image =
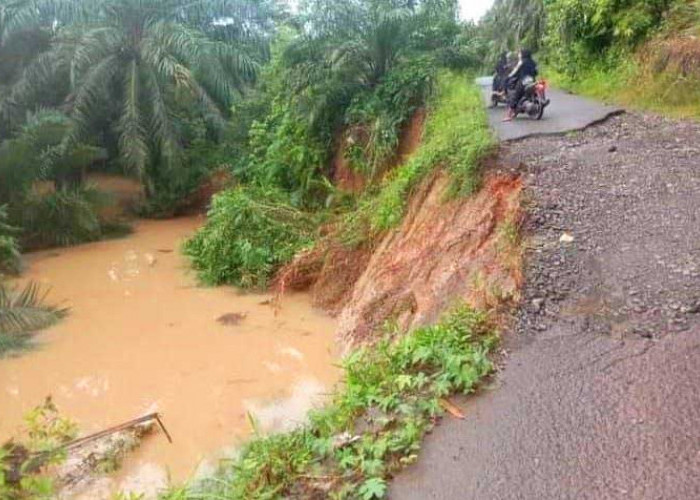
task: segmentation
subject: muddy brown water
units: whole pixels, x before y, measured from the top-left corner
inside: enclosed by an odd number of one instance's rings
[[[72,307],[70,317],[39,336],[37,348],[14,358],[0,359],[0,441],[19,433],[23,414],[51,395],[62,414],[78,422],[83,433],[94,432],[152,411],[160,411],[175,443],[169,444],[161,433],[149,437],[127,460],[120,472],[101,485],[105,498],[116,489],[147,491],[165,483],[169,474],[173,481],[182,481],[210,467],[252,434],[247,413],[253,414],[264,431],[287,430],[302,421],[307,411],[328,393],[339,376],[333,333],[336,326],[335,320],[312,308],[308,295],[285,296],[277,308],[268,303],[269,296],[241,293],[231,288],[200,288],[179,251],[180,242],[204,222],[200,217],[171,220],[139,222],[129,238],[31,254],[23,280],[34,280],[51,287],[50,299]],[[102,493],[89,490],[84,498],[101,498]]]

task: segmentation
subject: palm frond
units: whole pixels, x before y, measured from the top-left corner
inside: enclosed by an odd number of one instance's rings
[[[92,118],[95,111],[104,100],[109,98],[109,92],[112,84],[122,67],[121,59],[116,55],[112,55],[103,59],[93,66],[77,85],[75,93],[68,98],[71,102],[72,117],[74,125],[66,135],[63,146],[67,149],[77,143],[83,137],[89,133]]]
[[[75,89],[90,70],[101,61],[113,54],[117,54],[124,43],[123,33],[111,26],[102,26],[95,28],[71,33],[64,31],[56,43],[68,44],[74,48],[70,61],[70,78],[71,88]]]
[[[49,51],[40,55],[23,70],[20,77],[7,94],[0,97],[0,116],[6,120],[11,120],[18,112],[25,108],[30,107],[30,103],[38,101],[37,96],[46,85],[50,85],[54,81],[59,68],[61,61],[57,55],[56,51]]]
[[[181,151],[174,128],[164,93],[165,86],[161,81],[157,73],[152,67],[145,71],[144,87],[147,97],[147,101],[151,103],[150,112],[150,128],[153,138],[160,150],[161,154],[165,159],[166,165],[171,166],[179,161],[181,155]]]
[[[68,309],[46,304],[45,300],[47,292],[43,292],[38,284],[30,282],[19,291],[11,288],[6,284],[0,282],[0,335],[27,335],[51,326],[67,315]]]
[[[124,103],[121,117],[118,125],[119,135],[119,147],[125,165],[140,175],[144,176],[149,154],[149,149],[140,110],[140,78],[137,60],[132,60],[129,64],[124,83]]]

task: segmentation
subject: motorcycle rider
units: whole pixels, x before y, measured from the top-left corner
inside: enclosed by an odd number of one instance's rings
[[[507,53],[505,51],[500,54],[496,64],[494,76],[493,81],[492,91],[495,93],[502,93],[505,89],[505,83],[507,76],[510,73],[508,65]]]
[[[514,89],[509,97],[508,110],[504,121],[512,121],[517,115],[517,106],[524,95],[526,86],[534,81],[538,74],[537,64],[533,59],[530,51],[526,49],[522,49],[519,53],[519,59],[518,63],[508,76],[506,85],[509,86],[514,81]]]

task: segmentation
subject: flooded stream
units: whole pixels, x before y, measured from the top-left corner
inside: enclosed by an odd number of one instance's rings
[[[155,410],[161,413],[174,442],[170,445],[161,433],[149,436],[115,476],[81,498],[109,498],[109,492],[118,489],[146,491],[165,483],[169,474],[176,483],[189,478],[199,469],[208,468],[251,434],[246,412],[253,413],[264,430],[285,430],[302,421],[307,410],[329,391],[340,373],[333,365],[336,358],[333,337],[336,321],[313,309],[306,295],[285,296],[278,308],[269,305],[269,296],[243,294],[232,288],[200,288],[179,251],[180,242],[204,222],[201,218],[138,222],[135,233],[127,238],[31,254],[22,280],[34,280],[51,287],[50,300],[71,307],[69,318],[38,336],[38,347],[17,357],[0,360],[0,442],[19,432],[23,414],[51,395],[62,414],[78,422],[82,433],[97,431]]]

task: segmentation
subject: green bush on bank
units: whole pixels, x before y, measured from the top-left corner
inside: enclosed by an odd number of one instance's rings
[[[252,186],[248,187],[241,186],[223,192],[215,196],[205,225],[184,246],[184,252],[190,259],[200,279],[207,284],[230,284],[246,288],[264,288],[272,275],[281,265],[291,260],[295,254],[313,241],[314,226],[308,215],[293,207],[286,196],[276,189]]]
[[[361,348],[344,361],[345,378],[327,407],[311,414],[309,424],[293,432],[257,438],[250,442],[237,460],[227,466],[214,478],[189,491],[177,491],[163,498],[227,498],[236,499],[259,498],[383,498],[387,491],[386,480],[390,474],[416,459],[422,437],[434,424],[435,418],[442,413],[440,399],[454,393],[468,394],[473,392],[482,378],[492,372],[493,364],[488,358],[498,341],[485,315],[465,307],[458,307],[448,314],[436,325],[419,328],[397,339],[389,329],[386,336],[375,345]]]

